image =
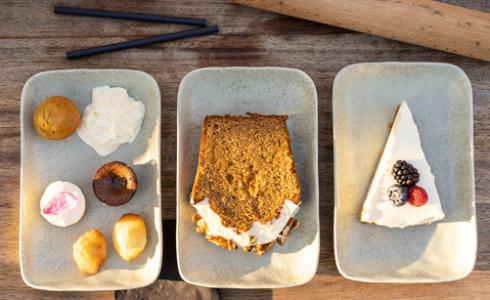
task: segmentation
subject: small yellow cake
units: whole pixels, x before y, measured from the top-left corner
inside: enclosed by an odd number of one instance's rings
[[[122,216],[115,224],[113,230],[113,243],[117,252],[123,260],[129,261],[133,260],[141,254],[145,248],[147,241],[147,231],[144,220],[140,215],[130,213]]]
[[[81,236],[73,246],[73,257],[78,267],[81,274],[88,275],[92,275],[97,273],[106,258],[106,241],[103,235],[96,229],[92,229]]]

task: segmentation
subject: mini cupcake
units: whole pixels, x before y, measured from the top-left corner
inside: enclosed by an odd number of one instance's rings
[[[127,203],[132,199],[137,189],[137,178],[135,173],[129,166],[122,162],[114,161],[103,165],[97,170],[93,180],[93,189],[96,196],[101,202],[111,206],[119,206]]]
[[[71,100],[65,97],[59,96],[52,96],[41,103],[36,110],[33,117],[33,121],[35,129],[39,135],[46,139],[53,140],[60,140],[69,136],[75,132],[80,123],[80,114],[76,104]]]

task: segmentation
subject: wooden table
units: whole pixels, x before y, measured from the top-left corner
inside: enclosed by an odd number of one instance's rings
[[[114,298],[114,292],[85,293],[60,293],[37,291],[26,286],[20,276],[18,255],[20,134],[19,113],[20,94],[25,81],[36,72],[54,69],[87,68],[126,68],[143,70],[154,76],[159,83],[162,95],[162,214],[165,219],[175,218],[176,104],[178,85],[185,74],[196,68],[211,66],[278,66],[298,68],[305,71],[313,78],[318,89],[319,103],[319,149],[321,233],[321,250],[318,274],[309,284],[297,288],[274,290],[219,290],[224,299],[263,298],[361,298],[423,298],[446,297],[466,299],[482,298],[490,293],[490,162],[490,63],[483,62],[357,33],[238,6],[220,0],[206,1],[193,0],[185,1],[70,1],[2,0],[0,4],[0,197],[2,240],[0,248],[0,298],[35,298],[39,299],[68,298]],[[406,285],[357,283],[343,278],[336,271],[332,242],[333,202],[333,165],[331,104],[332,82],[336,73],[346,65],[365,61],[432,61],[453,63],[463,68],[472,82],[474,95],[476,190],[478,225],[478,257],[474,272],[466,279],[451,283]],[[182,29],[182,26],[164,25],[54,15],[51,7],[56,4],[209,18],[210,22],[221,25],[222,34],[157,45],[73,61],[66,60],[63,55],[66,50],[144,37],[153,34]],[[488,1],[462,0],[450,2],[490,12]]]

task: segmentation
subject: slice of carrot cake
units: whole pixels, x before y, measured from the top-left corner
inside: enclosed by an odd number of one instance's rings
[[[209,116],[205,118],[201,138],[199,161],[190,203],[198,210],[192,220],[197,223],[197,231],[205,235],[210,242],[230,250],[239,247],[246,251],[254,251],[261,256],[277,242],[282,245],[290,232],[298,226],[298,222],[293,217],[299,209],[300,199],[300,187],[295,167],[287,125],[287,116],[271,116],[255,114],[245,116]]]

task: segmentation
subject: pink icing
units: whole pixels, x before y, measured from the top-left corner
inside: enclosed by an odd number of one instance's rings
[[[61,213],[66,210],[70,210],[76,206],[78,199],[73,193],[69,192],[59,192],[53,196],[53,197],[46,206],[42,209],[43,214],[50,214],[57,215]]]

